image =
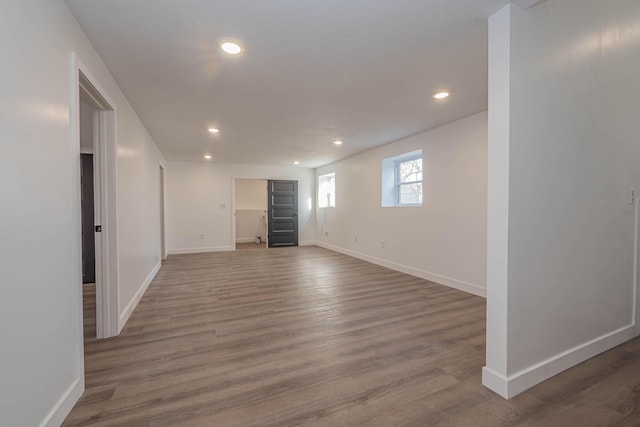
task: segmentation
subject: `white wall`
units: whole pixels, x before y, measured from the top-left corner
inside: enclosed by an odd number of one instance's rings
[[[506,282],[489,280],[488,319],[506,319],[507,325],[488,322],[487,343],[507,341],[498,351],[488,352],[484,383],[508,398],[559,372],[636,335],[638,322],[634,317],[634,245],[635,209],[628,201],[629,187],[640,187],[640,103],[640,84],[640,9],[636,0],[549,0],[525,12],[513,7],[492,20],[490,46],[504,53],[490,59],[491,84],[496,90],[511,93],[508,97],[493,97],[489,105],[491,113],[496,113],[490,133],[490,154],[495,147],[494,159],[509,170],[508,190],[491,186],[489,192],[498,196],[490,203],[508,208],[508,245],[505,257],[489,258],[489,270],[495,267],[507,273]],[[504,39],[510,40],[510,48],[504,49]],[[505,210],[492,212],[504,217]]]
[[[444,126],[362,153],[339,162],[317,169],[316,176],[335,172],[336,186],[336,208],[317,208],[317,238],[320,245],[431,280],[481,295],[485,293],[486,260],[487,114],[481,113]],[[423,205],[419,207],[381,207],[381,169],[383,159],[418,150],[423,151]]]
[[[235,179],[235,210],[266,210],[268,207],[267,189],[268,181],[259,179]]]
[[[261,242],[266,242],[267,232],[266,215],[266,210],[236,210],[235,215],[236,227],[235,242],[240,243],[255,242],[257,237],[261,237]]]
[[[266,241],[266,212],[268,208],[267,186],[268,180],[244,179],[235,179],[235,213],[236,229],[235,242],[251,242],[255,241],[256,236],[260,236],[262,241]]]
[[[119,253],[121,310],[141,286],[159,257],[157,193],[157,163],[163,159],[142,124],[62,0],[39,1],[5,0],[0,15],[0,49],[4,61],[0,83],[0,138],[3,152],[0,158],[0,324],[1,359],[0,370],[0,425],[15,426],[59,425],[83,390],[81,312],[79,160],[78,147],[73,148],[70,124],[71,94],[71,53],[76,52],[114,102],[117,116]]]
[[[257,179],[282,179],[298,181],[299,204],[299,241],[301,245],[313,243],[315,239],[315,223],[309,203],[314,191],[314,179],[313,170],[297,167],[287,167],[248,165],[235,165],[200,162],[169,161],[166,170],[167,192],[167,242],[169,253],[189,253],[233,250],[234,244],[232,236],[232,182],[234,178]]]
[[[140,120],[123,97],[122,106],[117,112],[117,133],[118,137],[117,158],[117,195],[119,312],[120,312],[119,327],[121,329],[148,285],[160,267],[161,254],[160,231],[160,165],[166,165],[165,160]]]

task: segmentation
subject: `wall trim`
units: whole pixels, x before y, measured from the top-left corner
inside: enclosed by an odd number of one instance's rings
[[[255,237],[251,238],[252,237],[247,237],[245,238],[238,238],[236,239],[236,243],[254,243],[255,241]],[[316,241],[300,241],[298,245],[299,246],[312,246],[316,245]],[[267,242],[263,239],[262,243],[266,243]]]
[[[233,251],[235,250],[234,246],[219,246],[215,247],[190,248],[172,249],[168,250],[168,255],[187,254],[207,253],[214,252],[220,252]]]
[[[159,261],[145,279],[141,286],[122,312],[119,317],[118,334],[121,332],[143,296],[149,286],[161,267],[161,262]]]
[[[400,264],[358,252],[321,242],[315,242],[315,245],[327,249],[370,262],[381,266],[430,281],[482,297],[486,297],[486,288],[479,285],[459,280],[435,273]]]
[[[255,237],[243,237],[239,238],[236,238],[236,243],[254,243],[255,241]],[[264,239],[263,242],[264,244]]]
[[[106,338],[118,335],[119,290],[118,277],[119,266],[117,222],[117,163],[116,159],[117,133],[117,108],[109,94],[94,75],[84,64],[75,52],[71,52],[71,94],[70,109],[71,145],[74,162],[74,172],[72,187],[77,194],[75,198],[79,204],[80,172],[78,160],[80,149],[80,95],[81,91],[89,95],[95,104],[97,111],[94,115],[94,158],[96,221],[103,226],[103,232],[96,236],[96,338]],[[74,208],[74,224],[81,225],[80,206]],[[78,236],[74,245],[74,253],[76,244],[81,254],[81,240]],[[79,338],[82,343],[84,333],[79,329]],[[80,304],[79,317],[82,321],[82,308]],[[79,272],[82,267],[78,264]]]
[[[538,384],[597,355],[634,338],[638,335],[635,325],[631,324],[579,345],[514,374],[507,378],[485,366],[482,373],[482,384],[508,400],[509,399]]]
[[[509,390],[508,386],[509,382],[507,378],[501,374],[496,372],[485,365],[482,369],[482,384],[486,387],[493,391],[500,396],[506,399],[510,398],[509,397]]]
[[[61,425],[83,393],[84,391],[84,372],[81,377],[75,379],[73,382],[62,395],[40,424],[39,427],[57,427]]]

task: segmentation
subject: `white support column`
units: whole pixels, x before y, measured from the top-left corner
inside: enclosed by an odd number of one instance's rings
[[[508,398],[507,346],[508,296],[508,243],[509,221],[509,156],[510,134],[510,97],[511,27],[511,15],[513,6],[509,4],[489,18],[489,77],[488,170],[487,278],[487,308],[486,365],[483,369],[483,384],[503,397]]]

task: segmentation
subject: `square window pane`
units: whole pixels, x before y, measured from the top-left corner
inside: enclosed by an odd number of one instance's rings
[[[422,183],[414,183],[410,184],[399,184],[399,197],[398,204],[422,204]]]
[[[400,162],[398,165],[398,175],[399,183],[409,182],[422,181],[422,158],[421,158]]]

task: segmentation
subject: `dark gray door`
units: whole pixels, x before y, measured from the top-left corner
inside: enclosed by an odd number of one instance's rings
[[[297,181],[273,180],[268,180],[268,220],[269,218],[268,245],[270,247],[298,246],[298,206]]]
[[[82,223],[82,265],[83,283],[95,283],[95,251],[94,206],[94,187],[93,164],[93,155],[89,154],[81,154],[81,201]]]

